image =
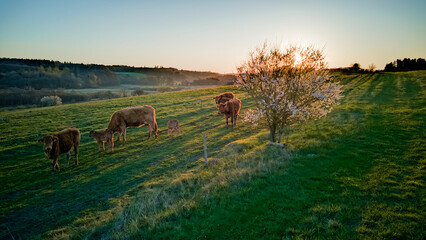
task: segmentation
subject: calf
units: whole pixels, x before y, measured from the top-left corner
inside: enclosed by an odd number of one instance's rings
[[[58,160],[59,155],[66,153],[67,155],[67,163],[69,167],[70,153],[73,147],[75,154],[75,164],[78,165],[78,149],[80,142],[80,131],[76,128],[68,128],[57,133],[50,135],[45,136],[37,141],[44,143],[44,151],[47,157],[52,160],[52,171],[59,171],[59,167]]]
[[[103,131],[93,131],[95,130],[90,131],[89,135],[97,140],[98,146],[98,151],[101,151],[101,145],[104,152],[105,152],[104,142],[106,142],[111,153],[112,152],[113,152],[114,145],[113,138],[113,133],[111,130],[107,129]]]
[[[219,114],[223,114],[225,115],[226,123],[227,128],[228,126],[228,118],[231,118],[232,128],[236,127],[236,121],[238,117],[241,106],[241,102],[239,99],[235,98],[230,100],[225,103],[221,103],[217,106]]]
[[[177,119],[173,119],[168,121],[168,136],[170,136],[174,130],[175,132],[175,136],[176,138],[176,134],[178,131],[180,136],[181,133],[179,125],[179,121]]]
[[[223,93],[212,98],[215,99],[216,104],[223,103],[224,103],[229,100],[235,98],[235,95],[231,92],[227,92]]]

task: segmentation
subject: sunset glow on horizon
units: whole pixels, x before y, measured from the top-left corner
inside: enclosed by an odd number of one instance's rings
[[[216,1],[209,2],[191,1],[99,1],[39,1],[19,0],[17,1],[0,1],[0,57],[56,60],[78,63],[90,63],[110,65],[126,65],[140,67],[163,66],[189,70],[231,73],[246,59],[250,51],[267,41],[275,44],[288,45],[293,44],[310,45],[323,48],[330,67],[347,67],[356,62],[364,68],[373,63],[379,69],[383,69],[386,63],[402,58],[426,58],[426,1],[360,1],[354,2],[330,1],[306,1],[302,3],[291,1]]]
[[[295,60],[294,65],[297,65],[301,63],[302,61],[303,60],[301,55],[296,53],[295,56]]]

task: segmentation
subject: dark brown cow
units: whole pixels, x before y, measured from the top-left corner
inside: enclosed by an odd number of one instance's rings
[[[179,121],[177,119],[173,119],[168,121],[168,136],[170,136],[174,130],[175,132],[175,138],[178,131],[180,136],[181,134],[181,133],[179,125]]]
[[[114,145],[113,138],[113,133],[111,130],[107,129],[103,131],[93,131],[95,130],[90,131],[89,135],[97,140],[98,146],[98,151],[101,151],[101,145],[104,152],[105,152],[104,142],[106,142],[110,151],[113,152]]]
[[[78,149],[80,142],[80,131],[75,128],[68,128],[57,133],[50,135],[45,136],[37,141],[44,143],[44,151],[47,157],[52,160],[52,171],[59,170],[58,158],[60,154],[67,153],[67,163],[69,167],[70,153],[73,147],[75,154],[75,164],[78,165]]]
[[[231,118],[232,128],[235,126],[236,128],[236,121],[238,117],[241,106],[241,102],[239,99],[235,98],[230,100],[225,103],[221,103],[217,106],[219,114],[223,114],[225,115],[226,123],[227,128],[228,126],[228,118]]]
[[[120,141],[120,138],[124,132],[123,140],[123,144],[126,140],[126,129],[129,127],[139,127],[145,125],[147,125],[149,129],[149,133],[148,137],[150,139],[153,129],[155,133],[155,138],[157,138],[158,132],[158,126],[157,126],[155,110],[153,107],[146,105],[144,106],[134,107],[121,109],[114,113],[112,115],[107,129],[111,130],[113,133],[118,132],[119,134],[117,141]]]
[[[226,92],[224,93],[223,93],[219,95],[213,97],[213,99],[215,99],[216,104],[223,103],[224,103],[229,100],[235,98],[235,95],[231,92]],[[226,98],[226,100],[222,100],[222,98]]]

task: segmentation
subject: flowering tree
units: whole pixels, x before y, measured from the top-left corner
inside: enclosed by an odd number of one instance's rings
[[[61,105],[62,103],[62,99],[60,97],[56,96],[44,96],[41,100],[40,99],[42,106],[48,106]]]
[[[249,54],[249,59],[238,68],[238,73],[237,84],[256,100],[257,106],[256,110],[249,111],[246,119],[253,123],[264,122],[270,130],[270,140],[273,142],[280,142],[284,127],[298,122],[310,119],[317,119],[325,115],[332,110],[332,106],[341,98],[341,85],[334,81],[326,69],[327,65],[325,61],[323,52],[312,47],[306,47],[290,46],[284,50],[274,47],[269,47],[265,44]]]

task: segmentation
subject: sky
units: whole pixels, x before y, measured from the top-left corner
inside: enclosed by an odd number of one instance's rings
[[[229,0],[201,1],[176,1],[86,0],[60,1],[32,0],[0,0],[0,57],[56,60],[77,63],[90,63],[112,65],[126,65],[138,67],[150,67],[159,66],[190,70],[235,73],[237,68],[247,59],[250,51],[266,42],[270,44],[285,47],[291,44],[316,47],[324,50],[329,67],[346,67],[358,62],[363,69],[374,63],[378,69],[383,69],[386,63],[403,58],[426,58],[426,0],[360,0],[356,1],[334,0],[309,1]]]

